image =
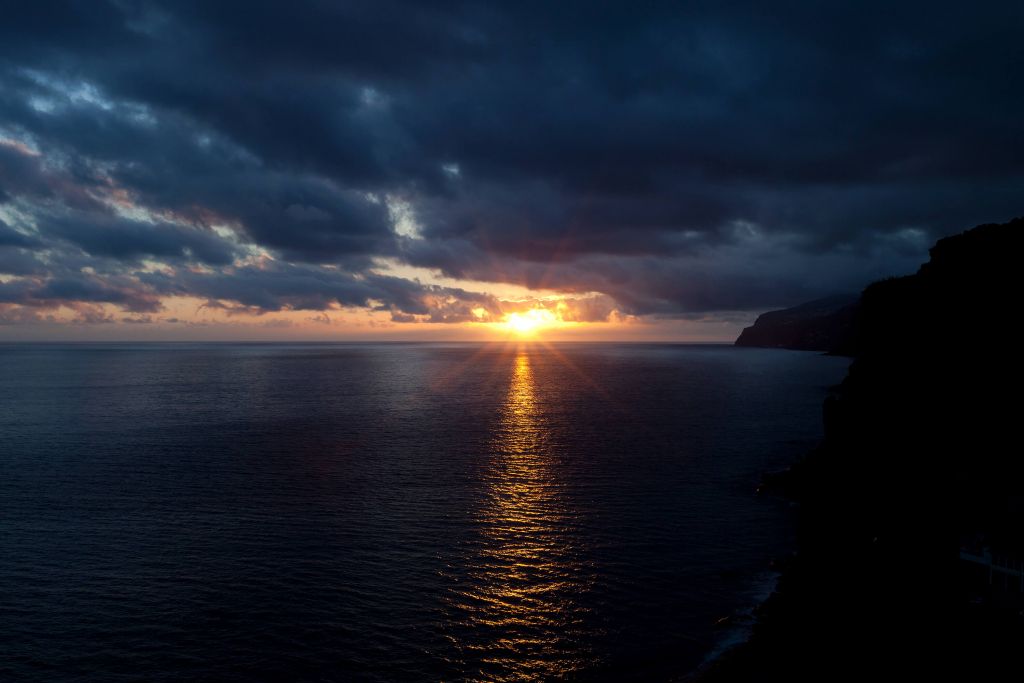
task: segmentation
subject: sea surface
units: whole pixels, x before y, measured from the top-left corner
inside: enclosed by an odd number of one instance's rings
[[[698,666],[736,632],[714,626],[721,617],[746,614],[771,586],[770,561],[793,548],[792,509],[782,500],[754,495],[761,473],[785,467],[821,438],[821,399],[843,376],[848,361],[810,353],[693,345],[495,343],[286,345],[180,344],[0,345],[0,681],[509,680],[655,680],[676,677]]]

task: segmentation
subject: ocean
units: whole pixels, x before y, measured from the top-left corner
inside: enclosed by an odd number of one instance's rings
[[[737,633],[717,620],[747,613],[771,586],[770,562],[794,548],[793,510],[784,500],[754,495],[761,473],[783,469],[821,439],[821,400],[845,372],[848,360],[811,353],[708,345],[630,344],[76,344],[0,345],[0,681],[494,680],[660,680],[690,672]]]

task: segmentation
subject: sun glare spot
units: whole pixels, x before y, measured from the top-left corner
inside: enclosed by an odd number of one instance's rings
[[[529,336],[535,333],[540,329],[551,326],[558,322],[557,316],[550,310],[538,308],[520,312],[510,313],[506,315],[504,323],[508,330],[522,336]]]

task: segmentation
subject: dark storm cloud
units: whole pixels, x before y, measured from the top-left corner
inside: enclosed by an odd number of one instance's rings
[[[1024,178],[1024,55],[1018,35],[1024,12],[1018,3],[689,3],[408,3],[398,2],[218,3],[184,2],[33,2],[6,9],[0,28],[0,212],[0,243],[20,250],[0,260],[9,275],[39,274],[31,251],[46,250],[54,288],[66,271],[92,267],[98,277],[128,277],[159,295],[188,295],[263,310],[363,305],[392,311],[395,320],[460,320],[495,303],[372,272],[373,257],[388,257],[459,277],[608,295],[627,313],[662,315],[763,308],[861,285],[873,276],[905,271],[939,235],[1019,214]],[[131,275],[141,257],[209,267]],[[248,251],[265,250],[279,260],[273,267],[231,266]],[[419,234],[398,235],[395,222],[395,206],[409,206]],[[63,292],[87,302],[117,295],[64,286]],[[88,267],[79,251],[98,260]]]
[[[416,242],[407,254],[412,262],[436,263],[448,276],[468,279],[518,282],[535,289],[552,289],[577,295],[600,291],[615,300],[621,313],[664,316],[769,308],[782,302],[807,300],[831,292],[856,291],[867,280],[915,270],[928,243],[922,232],[912,230],[888,234],[871,234],[841,250],[823,250],[808,259],[808,247],[804,239],[775,240],[749,227],[736,229],[723,242],[713,247],[705,244],[694,250],[681,249],[658,255],[585,254],[571,261],[532,261],[495,258],[464,242],[449,250],[435,249],[424,255],[415,248],[425,244]]]
[[[216,265],[228,264],[233,261],[233,246],[210,233],[167,223],[152,223],[122,219],[112,219],[100,222],[60,218],[51,218],[45,225],[47,235],[67,240],[92,255],[128,260],[137,258],[150,257],[172,262],[193,260]]]
[[[259,314],[283,310],[321,310],[340,307],[362,307],[391,312],[393,317],[413,319],[417,316],[426,316],[430,322],[455,322],[454,316],[461,313],[467,321],[473,308],[482,307],[488,312],[498,313],[498,304],[493,297],[460,289],[423,284],[406,279],[376,274],[353,275],[339,269],[273,263],[263,267],[247,266],[214,273],[191,271],[137,273],[138,280],[145,288],[162,295],[179,295],[206,298],[209,306],[234,310],[227,302],[237,303],[239,311]]]
[[[138,283],[131,279],[122,277],[106,278],[85,274],[55,276],[44,281],[32,278],[0,283],[0,304],[14,304],[35,308],[48,308],[76,303],[110,303],[118,305],[129,311],[144,312],[160,310],[161,303],[150,291],[137,287]]]
[[[5,247],[32,247],[38,245],[38,240],[22,233],[14,230],[8,226],[0,219],[0,248]]]
[[[46,144],[54,161],[49,163],[39,154],[11,144],[0,144],[0,180],[19,195],[39,200],[57,199],[72,208],[104,213],[110,211],[98,201],[104,194],[120,200],[118,193],[145,208],[200,225],[216,221],[232,224],[249,238],[290,258],[320,263],[352,255],[387,254],[393,251],[393,239],[386,207],[363,192],[339,186],[328,178],[269,168],[248,151],[227,140],[215,130],[203,128],[166,113],[157,118],[146,106],[106,100],[94,90],[70,95],[66,89],[83,87],[56,80],[13,78],[21,87],[30,82],[20,97],[9,97],[8,118]],[[124,225],[125,241],[140,241],[138,226]],[[206,250],[216,264],[223,261],[223,252],[215,255],[212,242]],[[32,97],[44,97],[43,111],[31,106]],[[178,231],[186,242],[200,239],[190,231]],[[176,251],[165,244],[158,256]],[[151,232],[173,232],[169,225]],[[178,239],[168,233],[164,241]],[[133,248],[126,245],[125,253],[133,253]],[[161,239],[154,233],[148,241]],[[105,251],[117,252],[113,244]]]
[[[0,274],[20,276],[35,275],[46,273],[45,266],[30,252],[20,249],[14,249],[0,245]]]
[[[143,292],[138,291],[133,287],[134,283],[128,282],[121,286],[104,279],[85,276],[83,277],[53,278],[42,287],[31,293],[32,298],[44,301],[50,300],[96,302],[105,302],[118,304],[131,311],[155,311],[161,308],[159,301]]]
[[[162,294],[169,295],[195,296],[215,301],[231,301],[259,311],[274,311],[286,308],[320,310],[337,303],[343,306],[364,306],[377,291],[360,279],[346,273],[304,266],[276,266],[271,268],[248,267],[236,268],[212,274],[192,271],[181,271],[170,274],[162,272],[141,274],[140,279]]]
[[[44,161],[38,152],[34,152],[12,141],[0,138],[0,185],[3,189],[4,203],[8,203],[18,196],[38,201],[58,201],[75,210],[94,211],[102,207],[88,192],[88,184],[70,177],[64,172],[54,172],[47,169]]]

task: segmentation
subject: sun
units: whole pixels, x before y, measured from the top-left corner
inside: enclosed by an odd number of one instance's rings
[[[509,313],[505,316],[504,325],[507,329],[521,336],[531,336],[541,329],[555,324],[558,320],[557,316],[550,310],[538,308],[525,311]]]

